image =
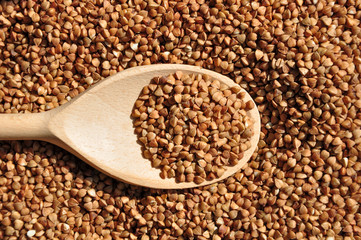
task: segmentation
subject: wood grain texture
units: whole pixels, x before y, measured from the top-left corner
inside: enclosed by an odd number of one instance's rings
[[[149,83],[153,77],[169,75],[179,70],[187,73],[206,74],[230,86],[238,86],[234,81],[220,74],[194,66],[175,64],[159,64],[153,65],[136,67],[125,70],[103,80],[68,103],[47,112],[30,114],[6,114],[0,115],[0,140],[19,140],[30,139],[48,141],[65,149],[97,169],[115,178],[125,182],[152,188],[171,189],[189,188],[214,183],[230,176],[239,170],[249,159],[257,147],[260,133],[260,116],[256,107],[249,112],[250,117],[255,121],[254,128],[254,135],[251,139],[251,148],[245,152],[244,156],[236,166],[228,167],[224,174],[221,178],[210,181],[206,181],[198,185],[194,183],[176,183],[174,179],[163,179],[159,176],[160,170],[151,167],[151,162],[147,159],[143,158],[141,152],[141,145],[137,143],[137,137],[134,132],[133,123],[130,117],[134,103],[143,87]],[[254,101],[247,92],[245,99]]]

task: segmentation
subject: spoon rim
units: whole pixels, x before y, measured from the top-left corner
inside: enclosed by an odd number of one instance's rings
[[[163,179],[158,175],[159,179],[146,179],[132,173],[128,173],[122,172],[112,167],[103,165],[102,162],[92,157],[85,152],[74,149],[70,152],[74,154],[93,167],[109,176],[126,183],[150,188],[163,189],[185,189],[210,185],[223,180],[235,174],[249,161],[256,149],[259,141],[261,128],[259,111],[255,102],[248,92],[228,77],[216,72],[202,68],[198,66],[194,66],[182,64],[152,64],[154,65],[139,66],[127,69],[117,73],[102,80],[84,92],[90,95],[98,90],[116,82],[139,75],[149,74],[153,73],[152,77],[149,78],[149,83],[154,76],[166,76],[180,70],[184,73],[204,74],[211,77],[211,79],[218,80],[231,88],[234,86],[240,87],[240,91],[245,92],[245,100],[251,100],[254,104],[254,108],[246,112],[254,122],[253,127],[254,133],[250,140],[251,142],[251,148],[244,152],[244,155],[235,166],[225,166],[226,170],[224,174],[219,178],[197,184],[193,182],[182,182],[178,183],[175,178],[169,178]],[[140,154],[142,159],[149,163],[149,167],[152,168],[150,160],[145,158]],[[77,97],[68,103],[74,103],[81,99],[81,97]],[[119,156],[119,162],[128,161],[133,161],[130,159],[123,159]],[[72,146],[77,146],[71,140]],[[169,72],[169,74],[162,74],[162,72]],[[136,145],[141,146],[138,142],[135,142]],[[134,104],[130,107],[133,109]],[[66,107],[66,103],[62,106]],[[159,75],[154,73],[159,72]],[[141,91],[141,90],[140,88],[138,95]],[[133,124],[131,127],[134,129]],[[129,112],[129,118],[131,113]],[[156,169],[160,172],[160,169]]]

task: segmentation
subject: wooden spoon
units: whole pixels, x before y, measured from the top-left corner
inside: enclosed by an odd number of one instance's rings
[[[30,114],[1,114],[0,119],[0,140],[40,140],[52,143],[65,149],[95,168],[112,177],[128,183],[159,189],[173,189],[188,188],[210,184],[226,178],[238,171],[249,159],[257,147],[260,133],[260,117],[256,106],[249,113],[254,122],[254,135],[251,140],[251,148],[245,152],[244,156],[236,166],[228,167],[222,177],[211,181],[206,181],[198,185],[194,183],[176,183],[174,179],[161,179],[160,170],[152,167],[150,160],[143,158],[140,145],[134,132],[133,123],[130,117],[134,103],[144,86],[148,84],[154,76],[165,76],[181,70],[186,73],[206,74],[232,87],[237,85],[234,81],[220,74],[194,66],[175,64],[160,64],[130,68],[118,73],[103,80],[66,104],[46,112]],[[247,92],[245,99],[254,101]]]

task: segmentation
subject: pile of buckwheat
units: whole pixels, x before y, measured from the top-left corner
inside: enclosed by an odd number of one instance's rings
[[[152,161],[152,166],[161,169],[160,177],[165,178],[176,178],[176,182],[193,182],[199,184],[205,181],[221,177],[225,171],[227,166],[235,166],[242,159],[244,154],[251,146],[250,140],[253,135],[253,126],[254,120],[247,115],[247,111],[255,107],[252,100],[245,101],[244,97],[246,93],[241,91],[240,87],[230,87],[206,75],[186,74],[179,71],[168,76],[156,77],[151,80],[150,84],[144,87],[134,105],[132,116],[134,120],[133,124],[139,140],[143,146],[143,156]]]
[[[261,114],[262,129],[258,149],[245,167],[233,176],[217,184],[186,190],[171,191],[147,189],[118,182],[96,171],[61,149],[47,143],[35,141],[2,141],[0,147],[0,239],[189,239],[315,239],[361,239],[361,110],[361,26],[361,0],[267,0],[261,1],[239,0],[186,0],[182,1],[102,0],[63,0],[35,1],[17,0],[0,2],[0,113],[35,112],[49,110],[65,103],[98,81],[126,68],[155,63],[181,63],[201,66],[227,75],[252,95]]]

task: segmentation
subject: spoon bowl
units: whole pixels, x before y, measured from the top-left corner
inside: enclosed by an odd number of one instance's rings
[[[144,86],[148,84],[155,76],[166,76],[180,70],[185,73],[206,74],[230,87],[239,86],[229,78],[215,72],[194,66],[175,64],[159,64],[131,68],[108,77],[67,103],[52,110],[40,113],[28,114],[1,114],[0,119],[0,140],[40,140],[52,143],[68,151],[95,168],[116,179],[129,183],[152,188],[165,189],[181,189],[211,184],[226,178],[237,172],[251,157],[257,146],[260,133],[260,117],[256,106],[247,113],[254,121],[254,134],[251,139],[251,148],[246,151],[237,165],[227,168],[222,177],[199,184],[192,182],[177,183],[174,179],[161,179],[160,170],[152,167],[150,161],[142,156],[141,146],[137,141],[137,137],[134,132],[133,121],[130,116],[135,102]],[[246,93],[245,101],[252,100],[251,96],[246,91],[242,89]]]

